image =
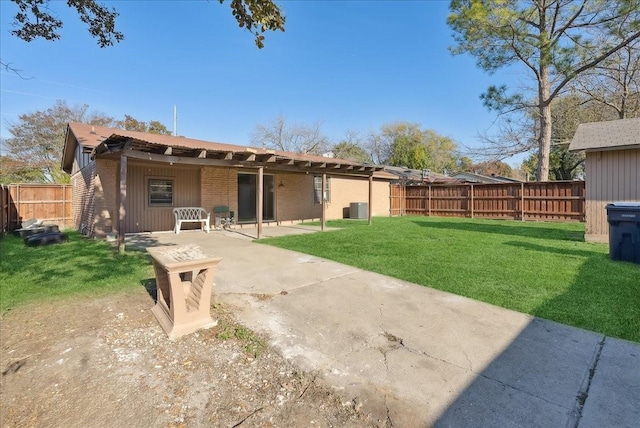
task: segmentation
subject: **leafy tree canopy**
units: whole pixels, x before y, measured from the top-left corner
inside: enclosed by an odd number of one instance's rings
[[[12,34],[28,42],[40,38],[47,40],[56,40],[60,38],[59,30],[63,27],[63,23],[56,15],[52,7],[52,2],[48,0],[11,0],[19,8],[14,18]],[[264,32],[269,31],[284,30],[285,18],[279,5],[273,0],[231,0],[229,4],[233,15],[240,27],[245,29],[254,35],[256,46],[260,48],[264,47]],[[88,31],[96,40],[100,47],[110,46],[123,40],[125,35],[116,29],[116,19],[119,15],[115,8],[109,7],[97,0],[67,0],[66,5],[75,11],[82,22],[88,25]],[[218,0],[221,5],[226,0]]]
[[[80,122],[98,126],[121,127],[123,123],[135,124],[144,132],[169,133],[165,126],[158,121],[142,122],[127,115],[123,121],[118,121],[108,115],[97,112],[89,112],[89,105],[70,106],[64,101],[58,100],[54,106],[45,110],[22,114],[18,118],[17,122],[8,122],[8,131],[11,137],[3,141],[4,153],[2,160],[2,173],[0,177],[3,183],[18,182],[69,183],[69,177],[61,168],[61,163],[67,126],[71,122]]]
[[[479,174],[490,176],[495,175],[507,177],[511,177],[513,172],[512,168],[507,164],[501,161],[497,160],[493,160],[491,161],[486,161],[482,162],[472,165],[472,172]]]
[[[454,141],[447,137],[442,136],[430,129],[422,130],[419,124],[404,122],[397,122],[382,126],[379,134],[374,137],[380,144],[387,146],[389,155],[386,163],[393,166],[402,166],[413,169],[430,169],[436,172],[441,173],[455,170],[458,162],[457,146]]]
[[[172,135],[172,132],[166,128],[166,126],[158,121],[152,121],[148,122],[140,121],[136,119],[129,115],[125,114],[124,120],[117,122],[116,126],[123,129],[131,131],[145,132],[163,135]]]
[[[350,160],[355,162],[366,163],[371,163],[371,155],[359,145],[352,142],[344,141],[335,145],[332,150],[335,158]]]

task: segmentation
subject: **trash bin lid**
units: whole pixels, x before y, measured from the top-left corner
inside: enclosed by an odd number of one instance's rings
[[[613,202],[607,205],[607,207],[611,207],[630,208],[640,208],[640,202],[621,201],[619,202]]]

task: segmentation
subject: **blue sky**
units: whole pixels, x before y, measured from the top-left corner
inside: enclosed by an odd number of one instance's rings
[[[159,120],[172,130],[174,104],[178,112],[178,133],[187,137],[249,146],[256,125],[267,124],[282,113],[290,124],[320,124],[324,134],[337,144],[349,129],[364,136],[393,121],[416,122],[464,145],[477,147],[477,133],[494,130],[495,114],[483,107],[479,96],[491,84],[513,83],[517,77],[507,71],[490,75],[475,67],[475,59],[467,55],[452,56],[447,48],[454,42],[446,22],[449,1],[279,1],[287,17],[285,33],[266,33],[265,49],[256,49],[252,35],[238,28],[227,3],[221,5],[216,1],[137,1],[107,2],[120,12],[117,23],[126,40],[112,47],[100,49],[81,22],[60,2],[52,2],[52,8],[65,23],[60,40],[24,42],[9,34],[16,5],[5,0],[0,2],[0,57],[31,79],[25,79],[1,70],[1,137],[8,138],[6,121],[16,121],[19,114],[50,108],[59,98],[72,105],[83,104],[119,119],[127,114],[144,121]]]

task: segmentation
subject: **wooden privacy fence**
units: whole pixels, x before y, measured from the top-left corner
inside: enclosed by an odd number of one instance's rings
[[[0,218],[1,233],[19,228],[22,221],[34,218],[52,224],[57,224],[60,228],[73,226],[72,219],[72,186],[61,184],[13,184],[0,186],[1,202],[2,207]]]
[[[585,221],[585,181],[555,181],[545,182],[439,185],[425,185],[407,186],[396,184],[391,186],[390,201],[391,215],[455,216],[460,217],[560,221]]]

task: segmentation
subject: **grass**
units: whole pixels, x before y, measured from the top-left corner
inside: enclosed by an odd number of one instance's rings
[[[39,247],[26,247],[20,237],[8,235],[0,239],[0,312],[3,313],[21,304],[32,303],[48,299],[87,295],[102,295],[116,291],[130,290],[141,286],[145,280],[154,276],[148,256],[144,252],[130,251],[122,255],[106,242],[89,240],[74,232],[68,232],[69,242]]]
[[[375,218],[371,227],[364,222],[345,220],[328,222],[328,226],[343,228],[339,231],[264,239],[259,242],[310,254],[493,304],[525,313],[640,343],[640,265],[609,260],[607,244],[591,244],[583,242],[584,225],[579,223],[548,223],[429,217],[402,217],[398,218]]]
[[[240,342],[244,351],[249,355],[256,358],[267,348],[267,342],[250,329],[223,318],[224,319],[219,320],[217,338],[225,341],[234,339]]]

